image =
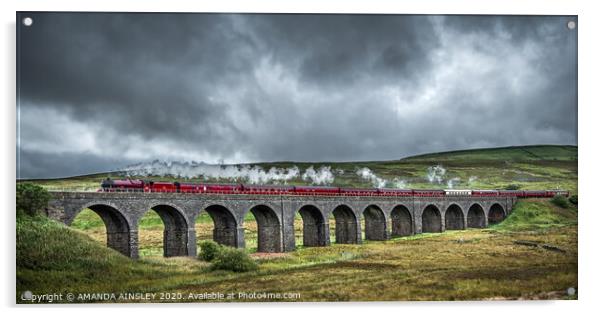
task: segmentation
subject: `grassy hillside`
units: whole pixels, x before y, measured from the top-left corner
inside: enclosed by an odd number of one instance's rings
[[[22,216],[17,221],[17,296],[27,290],[37,293],[153,292],[198,293],[217,291],[299,293],[302,301],[345,300],[455,300],[535,298],[576,298],[566,296],[566,288],[577,287],[577,212],[575,208],[562,209],[545,200],[521,200],[516,206],[514,213],[504,222],[486,229],[473,229],[462,231],[450,231],[440,234],[424,234],[381,242],[366,242],[361,245],[333,245],[329,247],[305,248],[279,256],[255,258],[260,266],[258,271],[242,273],[209,270],[207,263],[190,258],[162,258],[158,256],[145,256],[139,261],[130,260],[86,235],[96,224],[83,229],[70,228],[46,218]],[[157,224],[151,220],[144,223],[140,233],[142,238]],[[544,248],[544,243],[565,251],[554,251]],[[528,242],[536,246],[526,246],[516,242]],[[300,227],[300,220],[295,226]]]
[[[537,161],[541,160],[566,161],[576,161],[578,152],[576,146],[546,145],[534,145],[532,146],[517,146],[493,148],[475,149],[444,152],[412,156],[402,159],[408,161],[412,160],[453,161],[465,160],[478,161],[496,160],[515,161]]]
[[[149,260],[134,261],[92,239],[82,232],[41,216],[35,217],[21,216],[17,221],[17,290],[18,296],[24,291],[28,290],[34,293],[84,293],[121,292],[130,290],[145,291],[157,291],[181,283],[188,277],[202,271],[208,265],[204,262],[183,258],[162,259],[158,261]]]
[[[191,258],[162,258],[163,222],[155,212],[149,211],[139,224],[140,260],[133,261],[106,247],[106,231],[103,221],[90,210],[83,210],[70,227],[39,217],[20,216],[17,221],[17,296],[27,290],[37,293],[150,292],[202,293],[211,291],[282,292],[300,293],[302,301],[343,300],[439,300],[521,298],[568,298],[566,288],[577,287],[577,210],[573,207],[563,209],[545,200],[520,200],[512,213],[503,223],[488,228],[446,232],[441,234],[423,234],[380,242],[368,241],[361,245],[333,245],[329,247],[302,248],[302,219],[297,217],[295,227],[298,249],[291,253],[265,257],[254,255],[260,266],[258,271],[243,273],[210,271],[207,263]],[[332,163],[302,163],[284,162],[256,164],[264,169],[298,167],[302,172],[309,167],[329,166],[335,176],[334,186],[372,187],[373,182],[356,174],[360,168],[368,168],[377,177],[392,182],[402,180],[410,188],[446,188],[451,180],[454,188],[501,188],[515,183],[526,189],[549,189],[562,188],[577,192],[577,148],[573,146],[526,146],[517,147],[469,150],[415,156],[393,161]],[[97,189],[100,181],[106,177],[124,177],[119,173],[80,176],[66,179],[28,180],[50,189]],[[211,239],[213,226],[211,218],[204,212],[196,219],[197,242]],[[247,251],[254,253],[257,245],[257,223],[250,213],[244,223]],[[169,176],[149,176],[154,179],[172,180],[230,182],[229,179],[185,179]],[[300,177],[290,180],[289,184],[307,184]],[[544,245],[550,245],[562,250],[555,251]],[[329,218],[330,224],[334,228],[334,218]]]
[[[297,166],[302,173],[311,166],[317,169],[323,166],[330,167],[334,178],[332,185],[354,187],[372,187],[376,184],[371,177],[362,178],[357,172],[362,168],[368,168],[378,179],[386,181],[386,187],[404,186],[411,188],[468,188],[499,189],[511,184],[517,184],[524,189],[566,189],[576,193],[578,189],[577,184],[577,146],[567,146],[541,145],[467,150],[414,156],[392,161],[354,162],[333,163],[329,162],[309,163],[279,162],[251,164],[267,171],[271,168],[289,168]],[[60,179],[30,180],[49,189],[64,189],[68,190],[79,189],[96,190],[99,186],[99,182],[106,177],[119,178],[126,177],[125,173],[115,172]],[[142,177],[157,180],[199,182],[246,182],[245,179],[213,178],[183,178],[176,176],[151,176]],[[299,176],[286,182],[289,184],[298,185],[311,183]]]

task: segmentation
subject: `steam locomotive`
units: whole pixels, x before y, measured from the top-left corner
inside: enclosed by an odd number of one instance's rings
[[[177,193],[208,194],[247,194],[270,195],[308,195],[331,196],[423,196],[427,197],[440,196],[514,196],[522,198],[532,197],[537,198],[548,198],[556,195],[569,196],[569,191],[563,190],[541,190],[537,191],[529,190],[446,190],[412,189],[374,188],[367,189],[320,186],[294,186],[223,184],[188,183],[157,181],[149,181],[134,179],[118,179],[114,180],[107,178],[101,182],[100,192],[154,192]]]

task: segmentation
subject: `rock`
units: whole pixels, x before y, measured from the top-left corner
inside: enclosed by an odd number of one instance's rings
[[[564,250],[555,246],[548,244],[544,244],[540,246],[547,250],[553,251],[557,252],[566,253],[566,250]]]
[[[520,240],[515,240],[517,241],[513,241],[514,244],[533,247],[538,247],[538,244],[536,242]]]

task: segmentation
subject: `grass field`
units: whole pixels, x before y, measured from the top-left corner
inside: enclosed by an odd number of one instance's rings
[[[318,248],[302,248],[294,252],[272,257],[257,258],[261,268],[256,272],[240,273],[209,270],[207,263],[190,258],[163,258],[159,256],[161,231],[152,223],[139,232],[145,240],[141,244],[142,260],[133,261],[103,246],[99,239],[103,238],[93,226],[83,231],[65,226],[41,217],[19,219],[17,225],[17,291],[77,293],[124,292],[181,293],[186,296],[190,293],[219,292],[246,292],[297,293],[302,301],[393,300],[466,300],[499,299],[570,298],[565,292],[568,287],[577,288],[577,213],[575,208],[562,209],[544,200],[523,200],[518,203],[514,212],[504,223],[485,229],[472,229],[464,231],[450,231],[440,234],[424,234],[381,242],[366,242],[362,245],[335,245]],[[564,252],[517,244],[516,240],[556,246]],[[148,216],[148,222],[153,223],[152,216]]]
[[[561,208],[546,200],[527,199],[517,203],[512,214],[502,223],[487,228],[410,236],[381,242],[366,241],[361,245],[345,245],[333,243],[330,247],[302,247],[302,221],[299,216],[295,222],[298,249],[294,252],[269,256],[252,256],[259,264],[259,270],[243,273],[210,270],[208,263],[192,258],[162,258],[163,223],[156,213],[149,211],[140,223],[139,234],[141,260],[133,261],[104,246],[106,238],[104,224],[96,214],[88,210],[82,211],[70,228],[43,217],[20,216],[17,220],[17,303],[24,290],[36,293],[107,293],[144,292],[160,295],[167,293],[183,297],[173,302],[200,301],[187,295],[213,292],[230,293],[292,293],[295,297],[261,299],[261,301],[446,300],[549,299],[576,299],[576,295],[568,296],[567,288],[578,288],[577,273],[577,207]],[[414,187],[432,187],[423,175],[427,167],[435,165],[445,166],[448,177],[472,178],[471,185],[481,188],[497,188],[513,183],[528,189],[562,188],[577,192],[577,147],[551,146],[528,147],[455,152],[411,157],[397,161],[361,163],[382,178],[404,177]],[[68,179],[33,181],[48,187],[66,187],[97,186],[104,174]],[[338,163],[336,167],[351,171],[337,178],[337,185],[366,186],[353,174],[359,163]],[[196,221],[197,241],[210,240],[213,225],[209,216],[203,211]],[[254,253],[257,245],[257,225],[250,213],[245,220],[245,235],[248,252]],[[290,166],[294,163],[271,163],[263,166]],[[255,299],[234,297],[226,300],[251,301]]]

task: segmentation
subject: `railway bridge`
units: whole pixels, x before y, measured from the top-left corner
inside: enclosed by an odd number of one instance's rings
[[[207,212],[213,221],[213,240],[224,245],[240,248],[245,248],[244,223],[245,216],[251,211],[257,223],[258,252],[287,252],[295,249],[295,217],[299,214],[302,220],[303,246],[330,246],[330,230],[335,229],[335,242],[358,244],[364,240],[386,240],[394,236],[404,236],[422,233],[485,227],[492,223],[503,220],[512,210],[517,197],[505,196],[450,196],[438,197],[346,196],[223,194],[148,193],[140,192],[51,192],[52,198],[46,210],[47,216],[70,225],[81,210],[90,209],[101,217],[106,227],[108,246],[132,258],[138,258],[138,222],[150,210],[154,210],[162,219],[164,226],[163,248],[164,256],[197,256],[195,220],[203,212]],[[334,228],[329,225],[330,216],[334,217]]]

